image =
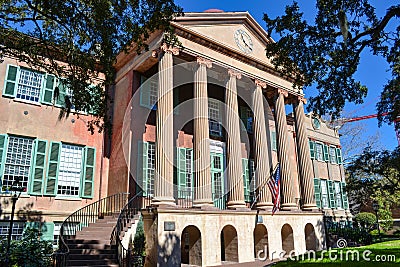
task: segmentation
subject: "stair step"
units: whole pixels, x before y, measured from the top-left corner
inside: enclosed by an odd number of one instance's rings
[[[70,249],[70,254],[78,254],[93,255],[106,254],[110,254],[115,253],[115,249],[110,248],[106,249],[100,249],[90,248],[86,248],[84,249]]]
[[[102,265],[109,266],[109,264],[117,264],[118,267],[118,263],[117,260],[98,259],[96,260],[73,260],[69,259],[68,262],[68,266],[93,266]]]
[[[116,255],[111,253],[112,254],[72,254],[70,253],[69,257],[69,261],[74,260],[104,260],[114,260],[116,259]]]

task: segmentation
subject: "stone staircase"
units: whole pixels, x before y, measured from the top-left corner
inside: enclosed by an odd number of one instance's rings
[[[95,223],[90,223],[88,227],[84,227],[81,231],[77,231],[75,237],[72,239],[67,239],[66,242],[70,250],[67,263],[67,266],[72,266],[76,267],[81,266],[106,267],[115,267],[119,266],[116,253],[116,246],[111,244],[110,243],[110,238],[117,221],[118,215],[114,216],[107,216],[102,219],[97,220]]]

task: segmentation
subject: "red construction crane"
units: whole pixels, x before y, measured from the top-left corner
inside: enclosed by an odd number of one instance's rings
[[[372,114],[374,115],[369,115],[356,117],[350,118],[343,118],[339,119],[331,124],[332,126],[341,128],[345,123],[351,122],[364,120],[378,117],[378,114]],[[398,143],[399,147],[400,145],[400,117],[399,117],[395,120],[394,124],[395,124],[395,130]],[[382,116],[385,116],[389,113],[383,113]],[[397,127],[396,126],[397,124],[399,126]]]

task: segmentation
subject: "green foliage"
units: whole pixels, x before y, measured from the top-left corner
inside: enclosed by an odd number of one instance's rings
[[[142,216],[141,216],[138,222],[133,242],[133,255],[135,259],[135,266],[143,266],[144,262],[144,258],[146,255],[146,245],[144,229]]]
[[[383,18],[378,18],[373,7],[368,0],[316,0],[317,13],[314,22],[306,21],[297,3],[287,6],[284,15],[273,19],[264,14],[267,30],[270,34],[274,31],[281,37],[276,43],[267,44],[266,53],[274,65],[277,71],[283,75],[292,77],[296,87],[309,86],[315,83],[319,94],[310,98],[308,109],[322,115],[329,113],[334,118],[339,116],[346,102],[361,103],[367,94],[368,90],[355,76],[362,52],[367,51],[385,58],[391,70],[392,77],[383,88],[381,95],[381,99],[377,104],[377,108],[380,115],[378,118],[380,122],[392,123],[400,114],[400,52],[400,26],[389,26],[400,17],[400,5],[388,6],[386,13]]]
[[[349,197],[353,203],[362,206],[370,206],[373,200],[377,201],[380,207],[378,214],[379,220],[387,220],[384,224],[385,229],[389,227],[390,229],[391,219],[390,209],[395,205],[400,204],[400,196],[398,193],[400,189],[400,146],[393,151],[375,151],[368,147],[367,147],[358,158],[357,158],[346,167],[347,191],[348,189]]]
[[[173,0],[145,0],[131,1],[127,0],[117,1],[100,0],[90,1],[74,0],[70,1],[56,0],[52,1],[44,0],[33,1],[15,0],[5,0],[0,3],[1,12],[0,21],[0,59],[6,56],[12,56],[36,69],[40,69],[56,76],[66,78],[67,86],[73,90],[73,98],[65,97],[65,106],[60,113],[60,118],[68,117],[72,106],[77,110],[92,111],[95,116],[88,123],[88,128],[92,133],[96,127],[100,130],[109,126],[110,121],[107,109],[110,100],[107,90],[114,82],[115,74],[114,66],[117,54],[123,51],[128,52],[132,50],[140,52],[148,48],[146,42],[152,32],[159,30],[169,30],[169,22],[176,16],[181,15],[182,9],[174,4]],[[57,60],[67,63],[61,65]],[[103,73],[104,77],[99,77],[99,73]]]
[[[370,229],[376,224],[376,217],[373,213],[365,212],[361,212],[355,216],[355,219],[359,225],[365,229],[369,230]]]
[[[347,241],[351,241],[350,240],[359,244],[364,244],[362,245],[371,244],[372,242],[372,236],[367,230],[363,228],[353,227],[331,227],[333,228],[328,228],[328,234],[331,236],[335,235],[339,238],[343,238],[347,240]]]
[[[10,254],[11,266],[18,267],[18,266],[41,267],[51,266],[51,255],[53,251],[52,242],[40,240],[40,234],[38,230],[31,228],[27,228],[24,232],[21,240],[12,240],[10,247]],[[0,240],[0,265],[5,262],[6,257],[7,239]]]

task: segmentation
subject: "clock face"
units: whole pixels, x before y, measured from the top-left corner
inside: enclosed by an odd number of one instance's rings
[[[253,49],[253,43],[251,38],[249,34],[245,31],[241,29],[239,29],[235,31],[234,36],[235,41],[240,50],[247,54],[252,53]]]

